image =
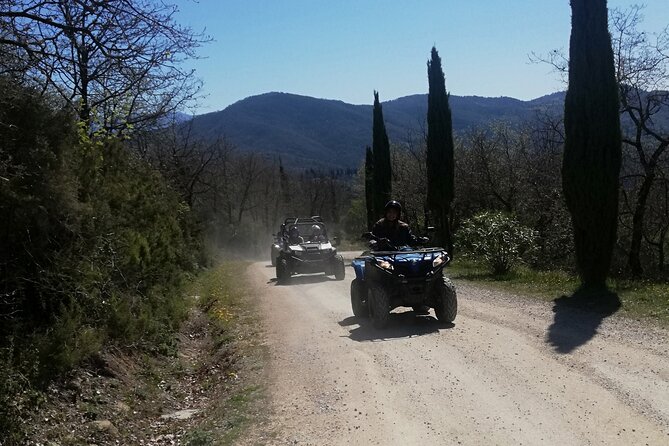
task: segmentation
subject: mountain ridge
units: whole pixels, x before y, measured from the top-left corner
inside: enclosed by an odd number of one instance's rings
[[[351,104],[335,99],[323,99],[283,92],[268,92],[239,100],[222,110],[195,116],[191,122],[193,135],[208,140],[224,137],[241,151],[261,153],[269,157],[281,157],[285,164],[303,168],[357,168],[364,157],[364,148],[372,143],[372,106]],[[533,117],[539,111],[561,107],[565,92],[557,92],[527,101],[506,97],[491,98],[478,96],[450,96],[454,130],[459,132],[497,120],[518,123]],[[392,144],[406,142],[409,135],[420,135],[425,127],[424,123],[427,110],[427,94],[414,94],[387,101],[382,104],[387,131]]]

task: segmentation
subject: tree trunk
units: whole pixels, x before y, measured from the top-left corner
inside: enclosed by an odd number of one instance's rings
[[[654,168],[649,168],[643,182],[638,194],[632,222],[632,232],[629,256],[628,257],[628,264],[630,268],[632,276],[636,278],[640,277],[643,273],[643,268],[641,264],[640,257],[641,246],[643,237],[643,224],[649,195],[655,176]]]

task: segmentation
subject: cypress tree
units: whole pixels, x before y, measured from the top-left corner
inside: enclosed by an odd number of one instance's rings
[[[569,87],[566,95],[564,119],[566,135],[562,174],[563,190],[567,206],[572,217],[577,268],[584,288],[604,288],[616,239],[618,208],[618,185],[621,160],[621,139],[618,92],[615,75],[613,53],[607,23],[607,9],[606,0],[571,0],[572,18],[569,58]]]
[[[367,224],[368,230],[371,230],[376,220],[376,215],[374,209],[374,184],[373,174],[374,162],[373,153],[371,147],[367,146],[366,150],[365,167],[365,193]]]
[[[374,197],[373,204],[374,213],[377,219],[383,214],[385,204],[391,199],[392,187],[392,180],[391,165],[389,141],[384,123],[382,109],[379,99],[378,91],[374,91],[373,124],[373,142],[372,146],[373,154],[373,179],[374,183],[373,194]]]
[[[427,122],[428,127],[427,138],[427,205],[432,215],[438,231],[439,242],[443,244],[452,256],[453,248],[449,216],[452,202],[454,197],[454,147],[452,131],[452,118],[449,103],[449,95],[446,91],[444,74],[442,69],[441,60],[435,47],[431,51],[431,58],[427,63],[428,78],[429,84]]]

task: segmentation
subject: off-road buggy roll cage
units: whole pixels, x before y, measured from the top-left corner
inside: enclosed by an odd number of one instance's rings
[[[330,241],[325,223],[318,215],[310,217],[289,217],[285,219],[277,236],[279,250],[275,259],[277,271],[277,278],[279,283],[288,283],[292,274],[306,274],[323,272],[327,275],[334,275],[337,280],[343,280],[345,276],[345,266],[342,256],[338,254],[335,247],[338,241],[336,236]],[[317,232],[311,231],[314,226],[319,227]]]

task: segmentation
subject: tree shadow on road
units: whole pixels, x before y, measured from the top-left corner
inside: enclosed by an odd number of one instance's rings
[[[375,329],[369,319],[363,319],[352,316],[346,318],[339,322],[339,325],[346,327],[358,326],[349,331],[349,339],[359,342],[383,341],[401,338],[407,338],[435,333],[441,329],[445,329],[453,328],[455,325],[451,323],[443,323],[439,321],[434,317],[430,315],[417,315],[412,310],[400,313],[391,313],[388,325],[385,329]]]
[[[554,320],[548,330],[547,341],[553,347],[556,352],[566,354],[570,353],[578,347],[587,343],[596,335],[597,331],[603,320],[617,312],[621,306],[621,302],[617,294],[609,290],[588,290],[580,289],[570,296],[563,296],[555,299],[553,308]]]

